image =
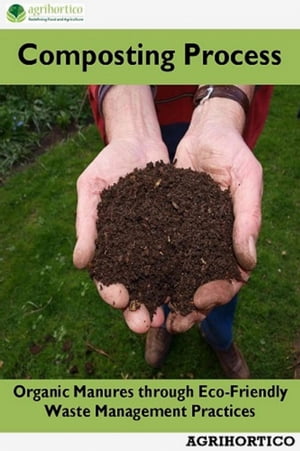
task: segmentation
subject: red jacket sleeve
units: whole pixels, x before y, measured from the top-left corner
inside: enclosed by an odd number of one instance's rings
[[[88,88],[88,92],[89,100],[93,115],[96,124],[100,134],[104,142],[106,141],[105,129],[105,125],[104,120],[100,113],[99,109],[98,100],[98,96],[100,85],[89,85]]]

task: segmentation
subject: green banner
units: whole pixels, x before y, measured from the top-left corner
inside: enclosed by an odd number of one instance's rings
[[[1,52],[1,65],[0,84],[90,84],[94,83],[125,84],[153,83],[162,84],[236,83],[243,84],[300,84],[300,55],[299,50],[300,30],[138,30],[19,30],[0,30]]]
[[[295,380],[256,380],[252,381],[214,380],[75,380],[7,380],[0,382],[0,432],[188,432],[295,432],[300,432],[298,409],[300,390],[300,382]]]

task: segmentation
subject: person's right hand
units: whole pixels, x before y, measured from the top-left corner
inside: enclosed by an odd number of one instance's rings
[[[86,267],[92,259],[95,251],[95,241],[97,234],[96,226],[97,214],[97,206],[100,200],[102,190],[118,181],[120,177],[132,172],[136,168],[144,168],[148,162],[162,160],[168,163],[169,159],[167,150],[162,140],[141,140],[129,139],[114,139],[103,149],[78,178],[77,185],[77,191],[78,199],[77,204],[76,227],[77,240],[73,256],[74,265],[80,269]],[[158,309],[151,322],[149,313],[144,305],[134,312],[128,309],[129,297],[127,289],[122,284],[116,284],[106,287],[102,285],[100,281],[95,281],[99,293],[102,299],[114,307],[123,310],[124,318],[129,328],[135,332],[140,333],[146,332],[150,327],[158,327],[163,323],[164,319],[162,308]]]

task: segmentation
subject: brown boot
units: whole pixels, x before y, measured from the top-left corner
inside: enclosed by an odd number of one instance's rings
[[[250,379],[250,371],[248,367],[247,363],[241,352],[235,343],[232,343],[228,350],[224,351],[218,350],[214,348],[213,349],[216,355],[227,378],[232,379]]]
[[[167,356],[170,349],[171,342],[173,337],[167,330],[165,327],[159,327],[157,328],[150,328],[148,332],[147,331],[145,350],[145,359],[147,363],[151,366],[155,368],[160,368],[164,362]]]

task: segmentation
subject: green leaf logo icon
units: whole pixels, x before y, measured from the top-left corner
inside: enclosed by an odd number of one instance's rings
[[[7,19],[11,22],[21,22],[25,19],[26,15],[26,13],[24,9],[21,5],[17,4],[14,4],[10,6],[7,12]]]

